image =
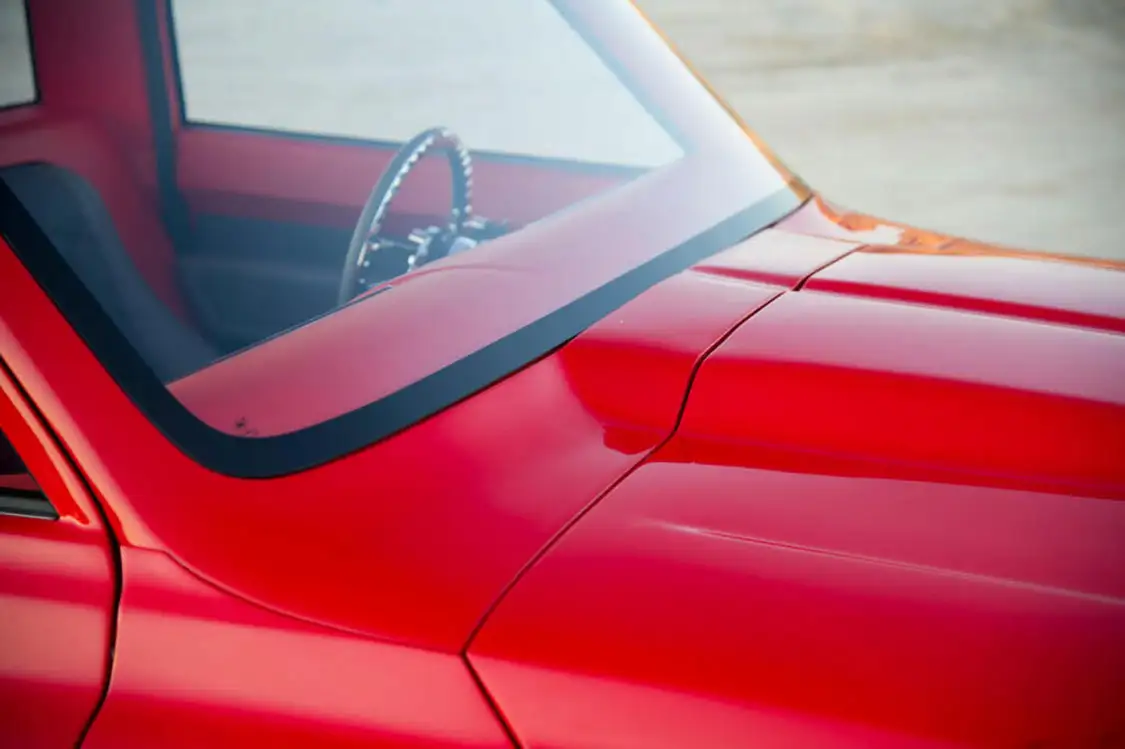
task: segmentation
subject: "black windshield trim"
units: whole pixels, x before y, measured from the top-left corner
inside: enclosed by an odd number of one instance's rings
[[[804,202],[799,194],[787,187],[558,309],[483,348],[379,400],[329,420],[289,434],[266,437],[239,437],[215,429],[193,415],[166,387],[119,330],[6,185],[0,179],[0,233],[66,319],[138,409],[183,453],[212,471],[239,478],[271,478],[305,470],[339,458],[391,436],[475,394],[554,351],[587,328],[658,283],[739,242],[789,215]]]

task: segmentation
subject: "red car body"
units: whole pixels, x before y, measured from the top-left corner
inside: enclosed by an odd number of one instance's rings
[[[284,471],[225,471],[223,447],[203,461],[158,426],[28,264],[8,232],[0,248],[0,428],[29,473],[0,477],[0,494],[37,486],[50,509],[0,515],[0,741],[8,747],[481,746],[592,747],[1094,747],[1125,743],[1125,272],[1115,263],[1017,252],[911,229],[836,209],[788,174],[779,218],[651,284],[526,365],[396,431],[332,459]],[[206,425],[251,424],[259,439],[336,417],[464,356],[646,259],[646,237],[678,245],[759,195],[715,166],[739,161],[744,130],[703,114],[677,123],[708,154],[598,196],[611,177],[497,159],[478,168],[482,209],[524,222],[584,197],[584,206],[504,239],[536,245],[525,262],[418,273],[396,293],[371,297],[176,381],[168,389]],[[0,112],[0,166],[30,160],[63,164],[95,182],[141,272],[186,317],[174,250],[159,215],[159,138],[146,85],[145,28],[171,65],[166,6],[126,0],[59,7],[29,2],[40,101]],[[255,133],[176,126],[177,187],[195,217],[211,213],[349,227],[389,150]],[[652,33],[626,4],[573,0],[572,7],[638,78],[665,79],[673,58],[633,40]],[[410,314],[417,299],[479,322],[480,338],[433,334],[433,319]],[[474,292],[506,299],[503,315],[464,302],[458,273],[480,275]],[[422,213],[441,172],[428,171],[404,198],[407,213]],[[679,212],[631,211],[680,199],[685,180],[695,198]],[[674,80],[665,96],[693,103],[706,95]],[[505,190],[526,171],[545,174],[538,190]],[[549,277],[551,287],[520,296],[521,279]],[[587,248],[591,232],[616,249]]]

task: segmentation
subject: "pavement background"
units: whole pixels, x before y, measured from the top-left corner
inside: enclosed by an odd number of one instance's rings
[[[791,168],[831,199],[855,209],[933,229],[1033,249],[1125,259],[1125,0],[641,0],[637,2]]]

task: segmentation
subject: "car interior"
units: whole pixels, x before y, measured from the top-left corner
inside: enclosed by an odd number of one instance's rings
[[[148,87],[146,107],[99,89],[96,102],[89,95],[91,83],[136,78],[145,51],[107,26],[112,15],[79,8],[71,18],[31,17],[32,49],[56,53],[36,60],[37,99],[0,110],[0,178],[120,329],[164,382],[171,382],[220,358],[333,310],[341,302],[341,279],[357,234],[371,227],[356,226],[374,197],[372,189],[400,152],[400,144],[196,123],[178,115],[175,90]],[[454,233],[480,241],[512,231],[642,173],[640,169],[472,152],[472,204]],[[435,151],[433,158],[415,158],[393,184],[394,202],[378,226],[384,252],[369,253],[367,278],[356,279],[356,294],[409,268],[416,259],[409,249],[449,223],[451,203],[456,214],[457,175]],[[145,89],[138,85],[125,93],[134,98]],[[168,99],[153,107],[154,96]]]
[[[110,143],[93,135],[92,127],[67,129],[75,138],[52,149],[59,129],[53,126],[15,136],[0,126],[1,178],[125,335],[166,381],[174,380],[219,358],[333,309],[337,304],[345,258],[355,226],[302,214],[304,206],[262,193],[253,209],[209,212],[204,206],[191,209],[187,232],[173,240],[154,200],[128,171]],[[441,225],[446,217],[393,212],[387,216],[381,234],[398,240],[398,250],[414,230]],[[476,220],[477,239],[496,236],[553,209],[552,199],[511,221]],[[366,285],[403,273],[402,251],[397,256],[385,249],[370,258],[382,262]],[[586,191],[590,179],[573,179],[532,168],[524,174],[531,184],[548,180],[568,186],[567,193]],[[337,205],[341,217],[359,211],[346,203]],[[37,147],[20,148],[21,141]]]
[[[0,495],[6,496],[11,495],[18,496],[39,494],[39,489],[36,483],[27,470],[22,461],[4,434],[0,431]]]

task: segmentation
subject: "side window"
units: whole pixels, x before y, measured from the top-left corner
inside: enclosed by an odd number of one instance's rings
[[[0,431],[0,515],[14,515],[49,518],[54,519],[57,515],[5,435]]]
[[[0,108],[30,104],[37,100],[37,93],[29,28],[24,0],[0,0]]]
[[[172,0],[173,23],[184,116],[187,122],[396,143],[434,126],[450,126],[475,150],[544,158],[645,167],[662,166],[683,156],[679,146],[550,0],[299,0]]]

